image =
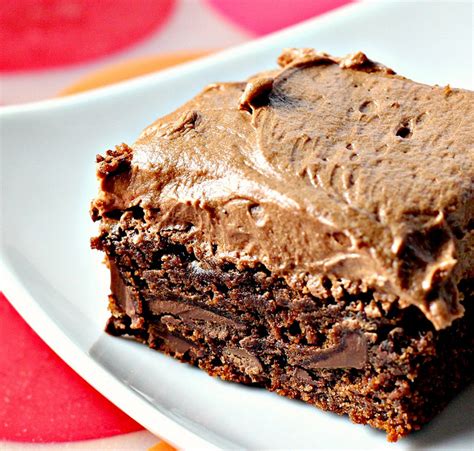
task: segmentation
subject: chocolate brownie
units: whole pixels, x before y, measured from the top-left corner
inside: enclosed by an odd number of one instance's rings
[[[212,84],[185,105],[146,128],[132,147],[123,144],[97,158],[100,192],[91,207],[92,218],[100,223],[100,232],[91,246],[105,252],[111,273],[110,318],[106,330],[113,335],[129,335],[150,346],[226,380],[260,386],[387,431],[389,440],[396,440],[426,423],[472,380],[474,339],[473,309],[474,246],[474,93],[466,90],[427,86],[407,79],[357,53],[341,59],[309,49],[287,49],[278,59],[280,68],[254,76],[246,82]]]

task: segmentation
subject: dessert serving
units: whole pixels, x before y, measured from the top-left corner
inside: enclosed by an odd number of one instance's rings
[[[110,334],[130,336],[222,379],[260,386],[386,431],[389,440],[396,440],[426,423],[472,380],[474,340],[474,92],[420,84],[407,79],[357,53],[341,59],[309,49],[288,49],[277,59],[280,68],[256,75],[245,82],[212,84],[179,109],[148,126],[133,145],[122,144],[96,158],[100,190],[90,209],[93,220],[100,221],[99,235],[92,239],[92,247],[104,251],[111,275],[110,318],[106,329]]]

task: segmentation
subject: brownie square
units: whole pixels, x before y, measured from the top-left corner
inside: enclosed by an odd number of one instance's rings
[[[224,380],[257,385],[387,431],[388,440],[396,440],[426,423],[473,379],[474,193],[474,92],[415,83],[370,60],[361,52],[340,59],[311,49],[286,49],[278,59],[280,68],[256,75],[245,82],[212,84],[183,106],[149,126],[131,147],[123,144],[96,158],[101,190],[91,206],[92,219],[100,222],[100,234],[92,240],[92,246],[105,252],[111,275],[109,334],[129,336]]]

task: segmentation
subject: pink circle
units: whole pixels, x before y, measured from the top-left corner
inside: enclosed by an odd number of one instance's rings
[[[353,0],[241,0],[237,1],[233,0],[207,0],[214,8],[236,24],[258,35],[270,33],[326,12],[343,5],[350,3]]]
[[[0,292],[0,380],[0,440],[28,442],[59,442],[83,440],[106,437],[141,430],[141,426],[127,416],[96,391],[60,359],[36,334],[15,311]]]
[[[0,0],[0,70],[5,71],[37,69],[76,63],[85,61],[115,52],[144,38],[166,22],[175,4],[175,0],[96,0]]]

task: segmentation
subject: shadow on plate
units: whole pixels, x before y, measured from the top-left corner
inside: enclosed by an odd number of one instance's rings
[[[447,442],[451,442],[455,436],[457,442],[466,442],[466,449],[474,449],[474,436],[473,432],[474,426],[474,384],[471,384],[462,392],[436,417],[420,431],[415,433],[404,440],[410,443],[408,449],[413,450],[432,448],[442,448],[447,449]]]

